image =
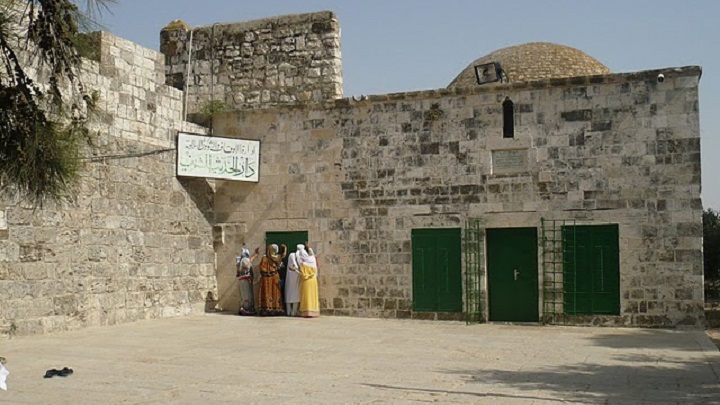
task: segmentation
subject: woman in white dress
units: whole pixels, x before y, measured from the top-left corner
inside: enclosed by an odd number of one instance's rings
[[[300,299],[300,280],[299,267],[296,258],[296,253],[290,253],[288,260],[286,280],[285,283],[285,294],[286,312],[288,316],[297,316]]]

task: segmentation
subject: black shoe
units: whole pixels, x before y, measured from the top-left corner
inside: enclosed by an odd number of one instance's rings
[[[54,376],[59,375],[60,371],[59,371],[55,369],[49,369],[51,370],[47,370],[44,376],[44,378],[51,378]]]
[[[67,367],[64,367],[63,369],[57,372],[57,375],[61,377],[66,377],[72,374],[73,374],[74,371],[71,369]]]

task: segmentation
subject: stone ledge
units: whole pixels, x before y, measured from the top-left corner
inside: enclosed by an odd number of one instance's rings
[[[589,85],[616,84],[634,81],[657,80],[657,75],[662,74],[668,79],[698,76],[698,81],[703,71],[700,66],[673,67],[643,71],[602,75],[547,79],[527,82],[500,84],[493,86],[477,86],[449,89],[445,88],[412,92],[364,96],[364,100],[355,100],[350,97],[335,101],[336,106],[361,105],[359,104],[387,101],[411,100],[462,95],[470,95],[492,93],[503,93],[524,90],[530,90],[560,87],[565,87]]]
[[[248,21],[244,21],[200,26],[191,29],[194,31],[205,30],[210,30],[214,27],[231,31],[241,32],[263,28],[270,25],[281,26],[317,22],[330,20],[337,21],[337,17],[334,12],[325,10],[317,12],[296,14],[283,15]]]
[[[382,102],[414,101],[428,99],[436,99],[452,96],[465,96],[481,94],[501,94],[526,90],[538,90],[542,89],[571,87],[587,85],[619,84],[635,81],[656,81],[658,74],[663,74],[667,80],[677,78],[701,78],[702,70],[699,65],[681,67],[672,67],[643,71],[593,76],[584,76],[565,78],[558,78],[518,83],[511,83],[485,87],[481,86],[455,88],[451,89],[443,88],[438,89],[363,96],[359,99],[348,97],[322,102],[299,102],[277,103],[268,105],[248,104],[241,106],[243,113],[303,110],[323,110],[361,106],[367,106]],[[232,111],[223,114],[236,115],[239,111]]]

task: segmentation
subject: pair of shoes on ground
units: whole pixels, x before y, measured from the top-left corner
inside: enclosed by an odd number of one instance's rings
[[[72,374],[73,374],[73,370],[67,367],[64,367],[64,368],[60,370],[54,369],[47,370],[44,376],[44,378],[51,378],[54,376],[66,377]]]

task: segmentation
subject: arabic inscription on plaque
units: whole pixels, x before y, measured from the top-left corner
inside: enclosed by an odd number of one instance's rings
[[[178,134],[178,154],[177,175],[197,177],[214,178],[243,181],[258,182],[260,143],[256,140],[248,140],[219,137],[212,137],[182,133]]]
[[[499,173],[514,173],[526,171],[527,167],[527,149],[514,149],[510,150],[498,150],[492,151],[492,171],[494,174]]]

